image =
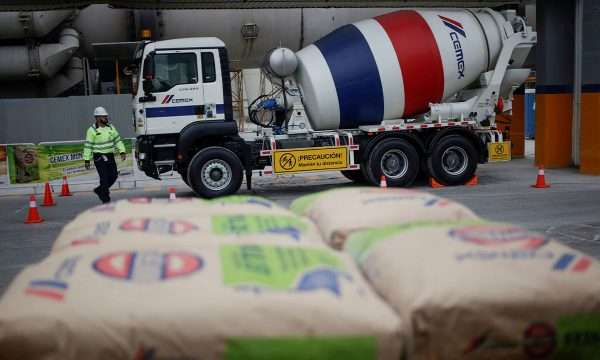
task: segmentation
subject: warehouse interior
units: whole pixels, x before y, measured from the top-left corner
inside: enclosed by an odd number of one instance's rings
[[[533,71],[530,80],[516,92],[509,126],[505,129],[513,140],[513,157],[522,156],[524,137],[535,137],[535,163],[550,168],[577,166],[582,174],[600,175],[600,119],[597,115],[600,110],[600,74],[595,66],[600,59],[597,17],[600,12],[600,0],[492,1],[284,1],[112,1],[108,2],[78,1],[8,1],[0,3],[0,67],[0,143],[23,141],[28,136],[30,141],[73,140],[81,131],[78,120],[91,105],[73,105],[72,98],[108,96],[125,118],[128,112],[127,101],[133,85],[128,66],[132,59],[136,44],[144,40],[160,40],[193,36],[216,36],[224,40],[229,49],[234,93],[237,97],[237,119],[245,117],[248,100],[268,86],[261,77],[260,67],[265,53],[273,47],[284,46],[296,51],[342,25],[405,7],[490,7],[498,9],[516,9],[538,33],[538,43],[527,62]],[[535,88],[535,134],[526,129],[526,93],[532,93]],[[40,114],[40,109],[50,104],[56,116]],[[121,127],[130,129],[130,120],[126,119]],[[65,133],[74,138],[65,139]]]

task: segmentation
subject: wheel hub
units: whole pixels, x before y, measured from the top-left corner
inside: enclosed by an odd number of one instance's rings
[[[463,148],[456,146],[449,147],[443,152],[441,164],[444,171],[451,175],[460,175],[467,169],[469,160],[468,156],[466,152]]]
[[[201,172],[202,176],[202,181],[205,186],[210,189],[214,191],[218,191],[223,189],[228,186],[232,179],[232,173],[230,165],[226,162],[220,159],[215,159],[206,162],[202,168]]]
[[[219,181],[223,176],[223,174],[221,170],[215,168],[210,171],[210,178],[214,181]]]
[[[409,165],[408,156],[402,151],[397,149],[393,149],[388,151],[381,157],[381,171],[387,178],[396,179],[404,177],[408,171]]]

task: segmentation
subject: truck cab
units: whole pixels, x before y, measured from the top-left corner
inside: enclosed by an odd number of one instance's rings
[[[136,50],[136,60],[139,69],[133,105],[137,143],[138,167],[149,176],[156,178],[162,173],[175,170],[181,173],[182,177],[187,178],[185,164],[190,154],[179,146],[180,140],[192,137],[189,141],[195,141],[198,137],[215,135],[222,136],[237,136],[237,128],[232,115],[230,80],[227,51],[223,42],[216,38],[187,38],[144,43]]]

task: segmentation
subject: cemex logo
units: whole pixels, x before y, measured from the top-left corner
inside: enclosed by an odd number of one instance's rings
[[[553,266],[553,271],[563,271],[582,272],[586,271],[591,264],[591,260],[584,256],[578,256],[574,254],[566,253],[556,260]]]
[[[182,103],[191,102],[194,100],[190,98],[174,99],[174,95],[168,95],[164,97],[162,102],[161,103],[161,104],[174,103]]]
[[[458,79],[464,78],[465,65],[463,49],[458,34],[462,35],[462,37],[466,38],[466,34],[464,30],[463,25],[459,22],[455,20],[439,15],[437,16],[442,20],[443,24],[451,30],[450,35],[457,62]]]
[[[54,301],[62,302],[67,294],[69,287],[68,280],[73,274],[80,256],[75,256],[73,257],[68,257],[60,263],[53,276],[40,279],[35,279],[29,282],[28,286],[25,290],[26,295],[47,299]]]
[[[463,25],[459,22],[455,20],[439,15],[440,20],[441,19],[445,26],[446,26],[452,30],[460,34],[464,37],[466,38],[466,34],[465,34]]]
[[[30,281],[29,285],[25,292],[28,295],[32,295],[58,301],[62,301],[68,288],[68,284],[65,282],[52,279],[42,279]]]

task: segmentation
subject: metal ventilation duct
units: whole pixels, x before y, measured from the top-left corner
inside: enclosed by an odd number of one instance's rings
[[[22,46],[8,46],[0,47],[0,81],[15,80],[24,80],[37,77],[44,79],[48,79],[54,76],[72,57],[79,47],[79,36],[76,30],[68,28],[63,30],[60,34],[59,42],[54,44],[42,44],[34,47]]]
[[[36,38],[45,36],[67,18],[74,13],[72,10],[63,10],[61,11],[43,12],[39,11],[35,12],[10,12],[0,13],[0,40],[9,39]]]

